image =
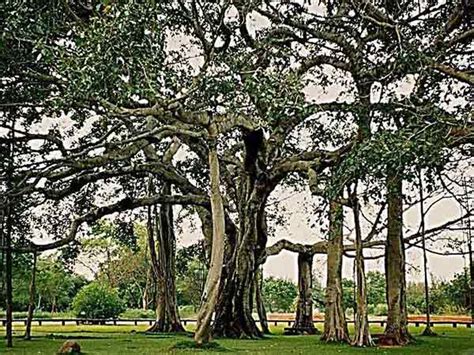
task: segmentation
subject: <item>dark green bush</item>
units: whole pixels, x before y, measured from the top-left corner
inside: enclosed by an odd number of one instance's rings
[[[85,318],[101,319],[112,318],[116,318],[119,314],[123,312],[125,308],[123,303],[118,294],[117,290],[103,284],[97,282],[93,282],[80,290],[73,301],[73,309],[77,316]]]

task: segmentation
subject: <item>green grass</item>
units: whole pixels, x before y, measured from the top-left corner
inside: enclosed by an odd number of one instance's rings
[[[34,337],[32,341],[25,341],[20,338],[23,331],[24,326],[15,326],[15,343],[13,349],[6,349],[3,341],[0,345],[0,354],[55,354],[66,338],[78,341],[85,354],[160,354],[167,353],[178,354],[193,353],[210,354],[221,353],[276,354],[337,354],[360,353],[395,354],[413,354],[417,353],[421,355],[436,354],[470,355],[474,354],[474,330],[463,327],[454,328],[448,327],[435,327],[438,337],[429,338],[418,336],[423,328],[410,328],[416,339],[416,343],[402,348],[384,348],[358,349],[345,345],[330,345],[319,342],[319,336],[281,336],[283,326],[272,328],[274,335],[258,340],[217,339],[215,345],[202,350],[192,348],[192,340],[191,336],[162,334],[156,335],[147,335],[143,333],[147,326],[130,326],[126,325],[118,326],[104,326],[46,325],[41,327],[33,326],[33,333]],[[372,327],[372,333],[382,333],[383,329],[379,327]],[[4,328],[0,327],[0,331],[4,333]]]

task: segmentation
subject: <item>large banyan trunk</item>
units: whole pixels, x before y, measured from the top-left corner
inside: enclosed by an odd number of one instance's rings
[[[195,342],[199,346],[210,341],[212,337],[211,319],[217,304],[220,282],[222,273],[225,247],[225,215],[222,197],[220,191],[220,181],[219,164],[216,144],[215,140],[209,150],[210,179],[211,187],[212,231],[212,247],[209,271],[207,277],[200,310],[197,319],[197,326],[194,338]],[[215,127],[211,126],[212,130],[210,130],[211,136],[215,137]]]
[[[329,229],[329,238],[327,246],[327,278],[326,297],[325,316],[324,331],[321,340],[328,342],[349,342],[349,335],[342,302],[342,272],[343,250],[343,210],[341,205],[335,201],[331,201],[329,215],[330,224]]]
[[[295,322],[293,326],[294,329],[303,334],[317,334],[318,332],[313,323],[313,310],[312,287],[312,274],[313,254],[307,253],[298,253],[298,287],[299,291],[298,296]]]
[[[263,334],[258,328],[252,316],[253,299],[251,290],[255,279],[255,273],[258,267],[256,262],[264,252],[267,236],[266,232],[265,207],[268,191],[266,187],[266,175],[261,163],[264,155],[264,138],[261,130],[244,133],[244,138],[246,153],[244,161],[244,171],[240,178],[238,202],[239,206],[239,229],[236,241],[226,264],[223,283],[216,312],[214,331],[215,336],[241,338],[239,337],[258,338]]]
[[[353,199],[353,209],[356,238],[355,244],[356,246],[356,257],[355,261],[356,271],[356,303],[357,307],[356,311],[355,328],[355,335],[352,344],[359,347],[366,346],[373,346],[373,342],[371,337],[368,319],[367,304],[367,296],[365,270],[363,253],[362,234],[359,216],[360,207],[357,199]]]
[[[405,262],[405,249],[403,239],[403,229],[402,217],[403,211],[402,178],[394,174],[387,177],[388,223],[387,241],[385,255],[386,293],[388,309],[386,330],[383,335],[379,340],[379,344],[386,345],[403,345],[408,343],[411,337],[408,332],[407,325],[406,299]]]
[[[26,324],[24,339],[27,340],[31,340],[31,329],[33,318],[35,307],[36,282],[36,274],[37,256],[37,252],[33,252],[33,263],[31,273],[31,278],[29,288],[29,300],[27,317]]]
[[[268,321],[262,292],[263,284],[263,273],[261,267],[257,271],[255,278],[255,299],[257,311],[259,318],[261,330],[264,334],[271,334],[268,326]]]
[[[153,217],[150,208],[148,214],[148,237],[151,260],[157,287],[156,321],[148,330],[148,332],[183,332],[185,331],[180,321],[177,304],[175,279],[175,262],[176,244],[173,223],[173,213],[171,205],[164,204],[159,207],[159,212],[155,210],[155,214]],[[171,194],[171,186],[165,183],[162,188],[162,193],[166,195]],[[156,244],[154,237],[155,233],[157,238]]]

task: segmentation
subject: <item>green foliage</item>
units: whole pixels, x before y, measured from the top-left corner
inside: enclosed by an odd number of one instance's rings
[[[456,274],[452,280],[448,281],[440,281],[432,280],[430,287],[430,299],[431,307],[430,312],[437,314],[467,314],[470,306],[469,297],[469,276],[467,267],[463,272]],[[425,302],[424,287],[423,283],[409,283],[407,289],[407,306],[410,313],[425,313]]]
[[[36,279],[36,290],[35,299],[37,312],[62,312],[69,309],[73,298],[81,287],[85,285],[87,281],[84,277],[75,274],[66,268],[62,262],[54,256],[46,258],[39,258],[37,262]],[[29,288],[31,277],[32,258],[24,254],[18,254],[14,256],[13,271],[13,285],[14,283],[13,305],[14,311],[26,311],[28,307],[29,297]],[[5,298],[1,297],[2,303]]]
[[[124,309],[124,305],[118,294],[117,290],[110,287],[110,286],[96,282],[92,282],[92,283],[82,288],[73,300],[73,308],[76,314],[81,317],[97,319],[116,318]]]
[[[356,308],[356,304],[354,296],[354,292],[355,284],[353,280],[349,279],[343,279],[342,281],[343,293],[343,299],[342,301],[343,305],[343,309],[347,312],[354,312]]]
[[[127,309],[123,312],[121,313],[119,317],[122,318],[137,319],[135,318],[153,319],[157,316],[154,310],[150,310],[138,309],[134,308],[136,309]]]
[[[279,278],[269,277],[264,279],[263,286],[263,293],[264,301],[268,311],[273,312],[290,312],[294,311],[294,306],[297,295],[297,287],[292,281]]]
[[[374,309],[374,315],[379,316],[383,316],[387,315],[388,308],[386,304],[384,303],[379,303],[381,304],[377,304]]]
[[[182,306],[187,305],[192,305],[194,314],[200,304],[202,292],[203,291],[207,275],[207,262],[205,246],[203,241],[202,241],[189,246],[179,249],[176,258],[176,268],[177,278],[176,283],[178,304]]]
[[[385,275],[378,271],[371,271],[366,273],[367,292],[368,304],[377,305],[386,303],[386,288]]]

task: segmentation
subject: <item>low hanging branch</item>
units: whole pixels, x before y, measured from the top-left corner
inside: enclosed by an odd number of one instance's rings
[[[30,242],[28,246],[14,249],[17,252],[40,252],[55,249],[66,245],[74,241],[80,226],[84,223],[91,223],[105,216],[113,213],[126,211],[141,207],[151,206],[157,204],[171,204],[188,205],[209,206],[209,198],[205,196],[193,195],[186,195],[182,196],[176,195],[153,195],[148,197],[134,199],[127,197],[113,204],[92,209],[91,211],[74,219],[71,223],[67,237],[47,244],[38,244]]]

